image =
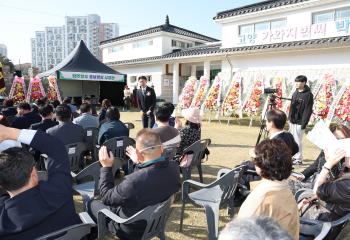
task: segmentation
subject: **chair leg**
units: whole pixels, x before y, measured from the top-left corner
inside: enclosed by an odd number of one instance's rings
[[[232,196],[228,201],[227,212],[231,219],[232,217],[233,219],[234,214],[235,200],[235,196]]]
[[[184,213],[185,207],[185,203],[183,200],[182,208],[181,208],[180,223],[180,230],[178,231],[182,232],[183,223]]]
[[[197,166],[200,180],[201,183],[203,183],[203,176],[201,163],[198,165]]]
[[[159,237],[160,240],[165,240],[165,235],[164,228],[162,232],[161,230],[161,232],[158,237]]]
[[[219,204],[215,204],[211,205],[206,205],[204,206],[207,220],[208,230],[208,234],[209,240],[216,240],[218,237],[218,231],[219,213]]]
[[[182,173],[183,181],[185,181],[191,179],[191,169],[189,168],[184,168],[182,169]]]

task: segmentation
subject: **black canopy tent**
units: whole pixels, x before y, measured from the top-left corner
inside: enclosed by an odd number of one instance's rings
[[[88,49],[82,39],[79,44],[75,48],[63,61],[53,68],[38,75],[40,78],[52,75],[56,75],[58,84],[63,97],[82,97],[86,95],[93,95],[98,96],[102,99],[107,98],[111,100],[113,105],[123,105],[123,91],[126,79],[126,75],[120,73],[100,62]]]

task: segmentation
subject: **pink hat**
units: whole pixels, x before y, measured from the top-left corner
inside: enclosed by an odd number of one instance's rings
[[[199,124],[200,122],[201,124],[202,118],[203,117],[200,110],[201,109],[193,108],[190,108],[182,110],[182,116],[187,120],[193,123]]]

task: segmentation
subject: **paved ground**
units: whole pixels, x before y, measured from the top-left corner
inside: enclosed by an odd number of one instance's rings
[[[209,183],[214,180],[219,169],[224,168],[231,168],[238,164],[244,160],[249,160],[248,152],[255,144],[259,130],[259,126],[248,127],[250,121],[246,120],[241,120],[239,125],[237,120],[231,120],[229,126],[225,120],[220,123],[216,121],[212,122],[204,121],[202,128],[202,138],[209,138],[213,141],[209,148],[210,152],[209,160],[203,164],[204,182]],[[166,235],[168,240],[172,240],[207,239],[206,222],[205,214],[203,208],[191,205],[186,206],[184,225],[182,234],[179,231],[179,222],[181,206],[179,193],[169,220],[167,224]],[[319,150],[314,146],[304,137],[304,151],[305,165],[295,169],[299,170],[312,162],[319,154]],[[131,137],[134,137],[139,129],[141,129],[140,114],[137,112],[121,112],[121,120],[124,122],[133,122],[137,128],[131,130]],[[230,220],[224,208],[220,213],[220,230],[224,227],[226,223]],[[81,210],[81,200],[77,195],[75,198],[78,210]],[[194,180],[198,180],[195,169]],[[105,238],[109,240],[114,238]],[[258,124],[256,121],[254,125]]]

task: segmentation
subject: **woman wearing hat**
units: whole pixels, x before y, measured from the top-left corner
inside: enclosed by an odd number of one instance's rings
[[[184,109],[182,112],[182,116],[184,117],[186,121],[184,126],[183,128],[181,122],[177,117],[175,127],[176,128],[180,131],[181,140],[180,145],[177,152],[178,155],[182,155],[184,149],[188,147],[194,143],[195,142],[201,139],[201,126],[202,116],[199,109],[193,108],[187,108],[189,109]]]

